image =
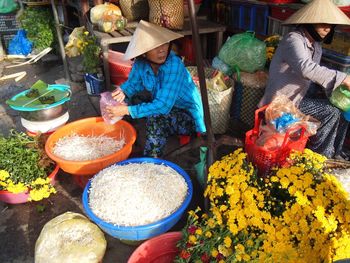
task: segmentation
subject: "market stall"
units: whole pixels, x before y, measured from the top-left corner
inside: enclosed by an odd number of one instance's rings
[[[206,133],[174,140],[168,152],[159,158],[142,157],[135,149],[144,131],[144,124],[129,117],[111,118],[101,104],[106,94],[99,89],[92,89],[93,82],[81,83],[80,87],[39,81],[30,87],[8,98],[7,107],[21,119],[25,133],[12,132],[10,137],[0,139],[2,154],[0,165],[0,199],[6,206],[2,212],[7,226],[11,210],[18,217],[23,209],[31,222],[21,228],[34,232],[30,236],[30,256],[39,262],[62,262],[73,258],[80,262],[209,262],[254,261],[293,262],[297,259],[304,262],[334,261],[349,258],[349,185],[347,173],[350,163],[346,161],[331,160],[307,148],[307,142],[320,126],[319,122],[302,113],[288,100],[274,101],[256,111],[256,106],[263,95],[268,76],[267,71],[282,36],[267,37],[269,25],[268,13],[271,9],[268,1],[216,1],[220,7],[228,5],[244,10],[253,16],[242,32],[238,29],[233,35],[231,26],[224,22],[222,26],[230,36],[216,51],[211,64],[204,59],[201,37],[201,20],[196,15],[196,0],[187,1],[190,31],[193,41],[195,64],[186,68],[200,93],[204,114]],[[101,48],[94,34],[112,35],[115,39],[130,29],[99,33],[77,26],[74,36],[83,36],[91,50],[78,49],[79,38],[71,38],[64,47],[60,42],[60,54],[78,54],[84,57],[78,64],[86,69],[90,66],[90,74],[103,74],[102,67]],[[332,103],[345,113],[350,111],[350,96],[345,88],[339,88],[332,95]],[[95,97],[96,116],[87,116],[84,111],[87,104],[77,104],[74,96],[86,96],[86,103],[91,103],[88,98]],[[71,112],[80,112],[79,118],[71,119]],[[27,219],[13,217],[13,224]],[[234,130],[245,135],[237,136],[231,129],[235,122]],[[246,31],[248,24],[257,34]],[[85,64],[89,53],[89,64]]]

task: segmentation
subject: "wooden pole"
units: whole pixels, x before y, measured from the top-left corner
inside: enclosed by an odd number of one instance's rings
[[[195,6],[193,0],[188,1],[189,10],[189,14],[191,25],[192,32],[192,36],[194,43],[194,47],[196,59],[197,70],[199,79],[200,89],[201,94],[204,113],[205,123],[207,131],[207,145],[208,149],[207,154],[207,167],[208,169],[213,162],[216,155],[215,138],[212,129],[210,113],[209,108],[209,104],[207,90],[205,78],[205,74],[203,64],[202,48],[200,43],[200,39],[198,29],[195,10]]]
[[[51,0],[51,4],[55,22],[55,24],[57,35],[60,51],[63,63],[65,75],[66,80],[69,81],[70,81],[70,76],[68,68],[68,64],[66,58],[65,50],[64,48],[64,44],[62,36],[62,32],[58,15],[56,7],[55,2],[54,0]]]

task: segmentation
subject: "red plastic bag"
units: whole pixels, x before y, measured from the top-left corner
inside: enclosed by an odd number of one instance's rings
[[[103,92],[102,94],[101,92],[100,106],[101,114],[105,122],[109,124],[114,124],[123,118],[123,117],[119,116],[121,117],[110,118],[108,113],[106,109],[107,106],[114,106],[125,105],[125,103],[120,103],[113,99],[112,94],[111,92]]]

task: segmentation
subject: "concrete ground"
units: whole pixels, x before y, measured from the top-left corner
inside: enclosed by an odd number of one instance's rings
[[[21,263],[30,262],[34,262],[34,251],[35,243],[44,224],[53,218],[65,212],[70,211],[84,214],[81,200],[83,189],[76,184],[72,176],[60,170],[58,174],[58,181],[55,186],[57,190],[57,194],[50,196],[50,198],[39,202],[31,202],[23,204],[11,205],[0,202],[0,262],[5,263],[16,262]],[[52,84],[58,79],[60,83],[64,81],[64,76],[63,67],[59,59],[48,56],[43,59],[47,61],[40,61],[33,65],[14,68],[10,70],[4,68],[5,62],[0,63],[0,76],[24,70],[27,72],[27,76],[17,83],[13,80],[9,80],[0,82],[0,132],[6,135],[10,129],[15,129],[19,131],[26,131],[21,124],[20,119],[16,111],[12,110],[5,104],[5,100],[10,98],[21,91],[28,88],[39,79],[43,80],[47,83]],[[100,98],[87,95],[86,89],[84,84],[70,83],[73,92],[69,108],[70,117],[69,122],[82,118],[99,115],[98,104]],[[108,244],[106,253],[103,262],[125,263],[137,246],[127,245],[105,234]],[[185,158],[186,154],[178,157],[171,161],[175,162],[188,172],[192,179],[194,186],[194,197],[189,208],[194,209],[198,204],[202,205],[203,200],[202,195],[202,191],[196,180],[193,166],[196,154],[192,152],[192,162]],[[133,150],[132,156],[138,156],[143,143],[138,140]],[[186,214],[180,221],[172,230],[180,230],[183,226],[186,219]],[[132,122],[140,134],[142,128],[142,122]],[[174,147],[177,147],[178,141],[174,140]],[[40,208],[45,208],[42,212]]]

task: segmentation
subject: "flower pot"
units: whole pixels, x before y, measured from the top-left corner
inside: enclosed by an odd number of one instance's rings
[[[100,95],[104,90],[104,79],[102,75],[94,73],[93,74],[89,73],[85,73],[84,77],[87,90],[87,93],[90,95]]]
[[[19,193],[12,193],[6,190],[0,190],[0,201],[10,204],[19,204],[28,202],[30,190],[28,189],[29,190]],[[59,170],[59,166],[57,164],[54,169],[48,177],[51,181],[51,184],[54,185],[56,181],[56,176]]]

